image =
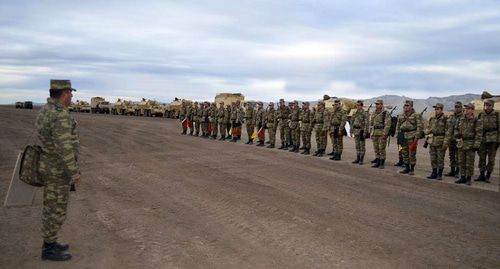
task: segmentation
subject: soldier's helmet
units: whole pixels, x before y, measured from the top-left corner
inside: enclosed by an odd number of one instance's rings
[[[484,104],[488,104],[489,105],[494,106],[495,102],[493,99],[488,99],[484,101]]]
[[[409,106],[413,107],[413,101],[411,100],[406,100],[405,103],[405,105],[409,105]]]
[[[383,100],[379,99],[380,100],[376,100],[375,104],[382,104],[383,105],[384,104]]]
[[[306,101],[301,103],[304,105],[308,105],[309,107],[310,103]]]
[[[51,79],[50,82],[50,90],[68,90],[75,91],[77,90],[71,87],[71,81],[69,80],[59,80]]]
[[[467,108],[475,109],[475,105],[472,103],[467,103],[469,104],[465,104],[464,107]]]
[[[438,108],[443,109],[444,107],[445,106],[441,103],[435,103],[437,104],[432,107],[436,109]]]

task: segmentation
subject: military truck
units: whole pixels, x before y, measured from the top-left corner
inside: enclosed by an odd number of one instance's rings
[[[168,106],[167,104],[166,110],[167,116],[165,117],[172,118],[178,118],[179,113],[183,102],[188,101],[186,100],[180,100],[182,99],[175,98]]]
[[[127,101],[123,100],[122,101],[119,97],[116,102],[111,105],[111,114],[114,115],[126,115],[127,113]]]
[[[224,102],[225,105],[230,104],[237,101],[243,102],[245,98],[244,97],[241,93],[218,93],[215,97],[215,102],[218,107],[218,105],[220,102]]]
[[[100,113],[109,114],[111,110],[111,104],[103,98],[101,97],[92,97],[91,100],[91,112],[95,114],[96,113]]]
[[[24,102],[16,102],[15,104],[15,108],[17,108],[22,109],[24,105]]]
[[[474,115],[475,113],[476,117],[480,112],[484,110],[484,100],[489,99],[491,99],[495,101],[494,108],[495,111],[499,111],[500,113],[500,95],[493,95],[486,91],[482,91],[484,92],[481,95],[481,99],[472,100],[471,103],[473,103],[475,107]]]

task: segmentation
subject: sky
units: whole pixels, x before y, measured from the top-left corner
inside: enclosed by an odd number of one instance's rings
[[[168,102],[176,97],[194,100],[212,100],[218,92],[242,92],[248,100],[274,101],[279,99],[318,100],[325,94],[356,99],[395,94],[416,98],[473,93],[480,94],[484,89],[500,95],[500,1],[449,0],[419,1],[396,0],[392,1],[333,1],[329,0],[303,1],[280,0],[272,1],[189,1],[43,1],[1,0],[0,5],[0,103],[30,100],[43,103],[48,95],[49,79],[71,79],[74,88],[78,89],[74,98],[88,100],[93,96],[102,96],[113,102],[118,98],[137,100],[142,97]]]

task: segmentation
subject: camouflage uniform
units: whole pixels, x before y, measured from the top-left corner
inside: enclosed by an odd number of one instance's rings
[[[224,107],[220,108],[220,106],[217,110],[217,119],[219,127],[219,131],[221,136],[220,140],[224,140],[226,136],[226,131],[227,125],[226,121],[224,117],[225,113],[225,109]]]
[[[258,108],[255,113],[254,120],[254,121],[256,125],[257,132],[262,132],[264,124],[264,119],[266,115],[266,111],[262,108]],[[258,137],[259,143],[260,146],[264,145],[265,137],[264,138]],[[265,134],[265,131],[264,132]]]
[[[202,133],[203,137],[208,137],[209,135],[208,131],[209,117],[209,111],[210,109],[208,105],[206,104],[205,104],[202,110],[202,123],[201,125],[202,129]]]
[[[278,124],[280,134],[280,138],[282,146],[278,149],[286,149],[290,145],[290,141],[288,141],[288,136],[290,131],[288,122],[289,120],[289,115],[291,111],[289,107],[285,105],[283,107],[279,106],[276,111],[279,122]],[[281,98],[280,102],[284,102],[283,98],[282,100]]]
[[[368,133],[369,121],[368,117],[368,113],[361,108],[354,113],[351,118],[351,133],[354,137],[357,155],[357,159],[353,163],[363,164],[364,157],[366,149],[365,140]]]
[[[327,144],[327,139],[326,128],[325,124],[328,117],[327,115],[328,111],[324,108],[324,104],[322,101],[322,107],[318,107],[315,112],[312,119],[312,124],[314,124],[317,147],[317,150],[314,156],[322,157],[325,152],[325,151]]]
[[[311,118],[314,116],[309,108],[305,109],[304,107],[300,110],[299,119],[301,123],[300,128],[302,140],[302,144],[304,149],[304,153],[303,151],[302,154],[309,154],[311,146],[311,132],[312,134]],[[306,102],[304,102],[308,104],[310,103]]]
[[[218,133],[217,122],[217,108],[214,103],[213,102],[209,110],[209,115],[210,133],[210,137],[213,139],[217,138]]]
[[[252,136],[255,129],[255,114],[254,109],[251,103],[248,103],[247,107],[244,113],[244,117],[245,121],[247,134],[248,136],[248,140],[247,144],[251,144],[253,143],[253,139]]]
[[[387,138],[389,134],[389,130],[391,126],[391,118],[389,114],[384,108],[380,110],[375,110],[371,116],[370,123],[371,133],[371,137],[375,154],[375,163],[372,167],[384,168],[385,161],[386,157]],[[378,100],[377,102],[381,102],[383,104],[382,100]]]
[[[230,139],[231,137],[231,132],[230,134],[231,126],[231,119],[230,121],[231,113],[231,106],[229,105],[227,105],[224,111],[224,122],[226,123],[226,127],[227,139]]]
[[[298,106],[295,108],[291,109],[289,117],[290,121],[289,128],[290,128],[291,140],[293,148],[291,151],[298,152],[300,147],[300,128],[299,124],[300,116],[300,109]],[[298,101],[294,101],[294,104],[298,104]]]
[[[39,112],[36,121],[36,126],[42,149],[39,171],[45,183],[43,199],[42,230],[42,236],[45,243],[55,243],[57,239],[57,234],[66,217],[67,206],[68,202],[71,177],[80,173],[77,161],[79,150],[79,142],[76,130],[77,123],[71,116],[68,111],[58,99],[48,98],[47,103]]]
[[[488,182],[494,169],[496,153],[500,144],[500,113],[497,111],[492,111],[489,113],[484,109],[478,116],[482,123],[482,139],[480,148],[478,153],[479,157],[479,167],[481,175],[477,180],[480,181],[484,181]],[[493,107],[495,103],[491,100],[486,100],[484,104],[489,104]],[[487,173],[486,176],[484,175],[486,170]],[[488,157],[488,163],[486,162]]]
[[[203,112],[204,110],[203,105],[201,102],[197,111],[197,117],[196,132],[196,136],[198,136],[201,130],[203,136],[202,125],[203,121]]]
[[[179,116],[179,121],[181,122],[182,134],[186,134],[187,132],[187,125],[183,123],[187,120],[186,116],[187,114],[187,108],[185,104],[183,103],[180,109]]]
[[[403,112],[402,114],[398,115],[398,119],[396,129],[397,134],[402,136],[402,143],[401,143],[403,159],[405,165],[405,169],[400,173],[408,174],[413,174],[416,163],[416,155],[417,147],[415,147],[413,151],[410,151],[410,146],[415,139],[421,138],[423,131],[423,123],[422,116],[419,114],[412,108],[410,112],[407,113]],[[406,101],[406,105],[407,104],[413,107],[413,101]]]
[[[193,117],[192,121],[192,125],[193,127],[191,132],[192,136],[194,133],[198,133],[199,127],[198,113],[199,107],[198,109],[198,105],[195,101],[193,108],[192,109],[192,117]]]
[[[456,128],[461,117],[463,117],[463,112],[455,112],[449,117],[448,122],[448,128],[446,136],[446,143],[449,149],[449,156],[451,172],[445,175],[448,176],[454,176],[459,174],[458,170],[460,169],[459,149],[457,148],[457,144],[454,132]],[[462,102],[458,102],[454,105],[458,105],[462,106]]]
[[[189,128],[190,132],[190,134],[192,134],[194,130],[193,129],[193,109],[190,104],[186,107],[185,116],[188,122],[187,127]]]
[[[441,180],[444,166],[444,159],[446,151],[446,144],[445,140],[447,140],[446,133],[448,126],[448,119],[442,112],[440,115],[436,115],[432,116],[429,120],[428,128],[425,130],[426,140],[429,146],[429,151],[432,170],[431,174],[428,178]],[[443,105],[438,103],[433,107],[444,109]]]
[[[275,146],[276,135],[277,123],[278,120],[276,111],[273,106],[273,108],[269,107],[265,114],[264,120],[264,124],[268,132],[270,144],[268,147],[270,148],[274,148]]]
[[[476,118],[478,117],[464,115],[464,117],[460,118],[459,122],[455,130],[455,137],[457,140],[457,146],[460,150],[460,156],[459,157],[462,165],[460,170],[461,178],[455,183],[465,183],[470,185],[471,180],[474,170],[474,165],[475,151],[479,149],[481,144],[482,137],[482,133],[483,129],[481,119]],[[470,104],[465,106],[474,108],[474,105]]]
[[[329,159],[336,160],[341,160],[341,156],[343,152],[343,139],[345,127],[347,120],[347,114],[345,110],[341,108],[339,103],[339,108],[334,108],[334,112],[330,113],[328,129],[331,131],[330,135],[332,143],[332,157]]]

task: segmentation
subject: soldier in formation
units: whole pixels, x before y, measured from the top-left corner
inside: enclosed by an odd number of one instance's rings
[[[400,144],[402,148],[401,150],[402,152],[404,164],[405,168],[399,173],[405,174],[414,175],[414,170],[416,163],[416,156],[418,138],[419,139],[423,136],[423,122],[421,114],[416,113],[413,107],[413,101],[407,100],[403,107],[403,113],[398,116],[398,120],[396,130],[398,134],[398,144]]]
[[[312,125],[311,123],[313,115],[312,112],[309,107],[311,103],[307,102],[303,102],[303,105],[299,115],[301,138],[302,136],[302,145],[303,145],[302,149],[305,150],[300,154],[308,155],[310,154],[311,144]]]
[[[368,117],[368,113],[364,111],[363,105],[363,101],[358,100],[356,104],[356,112],[352,115],[351,122],[351,135],[354,136],[356,151],[356,159],[351,163],[363,165],[364,161],[364,157],[366,150],[365,140],[369,134],[368,129],[369,120]]]
[[[449,143],[446,135],[448,127],[449,122],[447,117],[443,114],[444,105],[438,102],[434,107],[435,111],[435,115],[430,118],[428,127],[425,131],[426,141],[424,145],[429,147],[429,151],[432,170],[431,174],[426,178],[441,180],[444,167],[444,160],[447,147]]]
[[[79,145],[79,141],[76,129],[77,124],[68,111],[68,107],[71,103],[72,91],[76,91],[71,86],[71,81],[67,80],[51,80],[50,85],[50,96],[47,100],[47,103],[39,112],[36,119],[36,127],[42,150],[40,158],[39,171],[44,183],[43,202],[42,225],[41,231],[43,239],[43,243],[41,256],[42,260],[65,261],[72,259],[72,255],[66,252],[70,247],[66,244],[57,243],[58,233],[66,217],[66,213],[69,198],[70,184],[79,184],[80,178],[80,171],[78,163]]]
[[[288,137],[290,129],[289,128],[289,116],[291,111],[289,107],[285,105],[285,103],[284,99],[280,99],[278,108],[276,111],[278,119],[278,124],[280,135],[281,145],[282,146],[277,149],[281,149],[285,150],[288,149],[289,145]]]
[[[263,107],[263,103],[262,102],[258,102],[257,106],[258,106],[256,111],[255,114],[255,126],[256,124],[258,142],[257,146],[261,147],[265,145],[264,143],[265,141],[265,126],[264,122],[266,114],[266,112]]]
[[[322,157],[325,153],[327,142],[326,126],[325,123],[328,118],[328,113],[326,109],[325,110],[325,105],[324,101],[318,101],[317,108],[312,118],[312,124],[314,124],[315,132],[317,147],[317,151],[312,156]]]
[[[455,177],[455,176],[459,177],[460,162],[459,157],[459,150],[457,147],[457,143],[455,137],[455,130],[461,117],[463,117],[463,105],[461,101],[457,101],[454,106],[454,113],[448,117],[448,128],[446,136],[446,142],[447,142],[450,165],[450,172],[444,175],[446,176]]]
[[[374,168],[384,169],[385,167],[386,151],[387,141],[391,124],[391,118],[388,112],[385,110],[383,100],[377,100],[375,103],[376,108],[373,114],[371,115],[370,124],[371,133],[370,136],[372,140],[375,154],[375,160],[371,163],[375,163],[371,166]]]
[[[290,112],[289,119],[290,123],[289,126],[291,138],[291,145],[292,149],[289,150],[292,152],[299,152],[300,144],[300,128],[299,124],[300,118],[300,109],[298,103],[296,100],[292,102],[292,106]]]
[[[253,106],[251,102],[246,102],[246,109],[244,113],[244,117],[246,125],[246,129],[248,137],[248,142],[247,140],[246,144],[253,144],[253,140],[252,136],[255,129],[255,112]]]
[[[343,152],[343,138],[345,131],[345,127],[347,120],[347,114],[342,107],[340,100],[336,99],[333,105],[333,110],[329,118],[329,130],[330,136],[332,143],[332,152],[327,155],[333,156],[329,159],[338,161],[340,160]]]
[[[500,117],[499,112],[493,110],[494,104],[494,100],[486,100],[484,103],[484,109],[478,116],[481,122],[482,128],[482,136],[481,143],[478,154],[479,156],[479,162],[480,176],[474,181],[483,181],[489,183],[491,175],[493,171],[495,163],[496,152],[500,146]]]
[[[185,101],[184,101],[181,103],[181,107],[179,113],[179,121],[181,122],[182,132],[183,135],[187,134],[187,123],[186,125],[187,117],[186,119],[187,111],[187,105]]]
[[[274,108],[274,102],[269,102],[267,110],[265,114],[264,122],[263,124],[268,131],[269,140],[270,144],[266,147],[269,148],[275,148],[276,133],[278,121],[277,115],[277,111]]]
[[[226,136],[226,121],[224,117],[225,112],[224,103],[225,102],[221,102],[219,103],[219,107],[217,110],[216,115],[218,124],[218,128],[221,136],[219,140],[225,140]]]

